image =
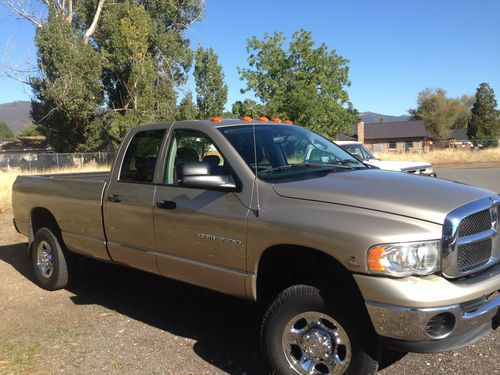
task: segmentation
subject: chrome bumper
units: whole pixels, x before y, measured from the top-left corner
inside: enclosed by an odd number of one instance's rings
[[[387,338],[408,341],[432,341],[462,336],[484,325],[490,325],[495,329],[500,318],[500,293],[498,291],[487,297],[464,303],[440,307],[424,308],[417,308],[403,307],[377,303],[370,301],[365,302],[373,325],[378,335]],[[444,317],[448,317],[448,328],[442,331],[442,334],[434,335],[428,332],[436,332],[429,328],[435,326],[436,320],[433,324],[430,320],[440,314]],[[445,320],[436,319],[438,323]]]

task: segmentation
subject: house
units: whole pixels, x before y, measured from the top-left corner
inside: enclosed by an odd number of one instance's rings
[[[43,158],[48,155],[49,159],[53,159],[51,155],[54,151],[50,146],[45,136],[28,136],[24,137],[20,137],[14,140],[6,142],[0,145],[0,169],[6,169],[14,167],[19,167],[23,169],[28,169],[30,167],[41,163]]]
[[[337,135],[337,140],[346,140],[354,138],[365,145],[370,150],[376,152],[386,152],[425,151],[432,143],[432,134],[427,130],[423,121],[418,120],[414,121],[385,122],[369,123],[360,122],[353,125],[353,137],[349,137],[344,134]]]

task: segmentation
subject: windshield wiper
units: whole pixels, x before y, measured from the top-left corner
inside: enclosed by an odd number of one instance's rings
[[[290,164],[282,166],[272,168],[261,171],[258,173],[270,173],[283,171],[290,170],[297,168],[317,168],[326,167],[344,169],[354,169],[354,167],[338,163],[316,163],[304,162],[302,163]]]

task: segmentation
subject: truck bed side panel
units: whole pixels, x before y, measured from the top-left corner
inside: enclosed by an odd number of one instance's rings
[[[61,230],[64,243],[70,250],[96,258],[110,260],[107,250],[102,218],[102,195],[106,185],[105,174],[76,174],[73,176],[69,175],[35,176],[21,176],[17,178],[13,188],[13,205],[14,217],[19,230],[25,234],[31,219],[31,214],[34,208],[45,208],[54,216]]]

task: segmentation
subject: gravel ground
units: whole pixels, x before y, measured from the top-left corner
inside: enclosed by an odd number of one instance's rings
[[[14,232],[9,215],[0,215],[0,374],[23,373],[49,374],[60,373],[98,373],[113,374],[134,373],[161,374],[271,374],[258,348],[257,334],[261,311],[254,304],[131,269],[85,260],[79,264],[79,276],[68,289],[55,292],[44,291],[33,283],[34,276],[26,252],[25,238]],[[500,374],[500,329],[471,347],[445,354],[409,354],[389,365],[379,373],[387,375],[414,374]],[[500,168],[474,172],[474,183],[493,189],[499,185],[487,185],[500,176]],[[437,171],[440,176],[461,176],[462,172],[446,169]]]

